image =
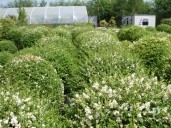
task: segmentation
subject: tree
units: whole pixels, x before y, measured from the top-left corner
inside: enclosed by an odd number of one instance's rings
[[[116,0],[92,0],[87,3],[88,14],[91,15],[96,15],[98,17],[98,21],[103,20],[104,20],[104,19],[108,21],[112,15],[113,11],[113,6]]]
[[[40,7],[45,7],[47,4],[48,3],[44,0],[42,0],[40,3]]]
[[[33,7],[35,3],[35,1],[31,0],[14,0],[13,2],[9,2],[7,5],[7,7]]]
[[[157,16],[157,23],[159,23],[161,19],[168,18],[170,18],[171,16],[171,0],[155,0],[154,3],[154,9],[155,13]]]
[[[26,25],[27,23],[27,16],[24,8],[20,7],[19,6],[18,12],[18,16],[19,14],[18,19],[18,24],[21,25]]]

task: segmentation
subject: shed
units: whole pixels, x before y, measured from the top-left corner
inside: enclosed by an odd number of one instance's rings
[[[88,22],[88,16],[86,6],[57,6],[55,7],[24,7],[27,17],[29,25],[30,24],[71,24],[79,22],[80,23]],[[18,17],[18,8],[0,8],[0,18],[4,18],[10,15]]]
[[[156,27],[156,16],[154,15],[134,15],[132,16],[123,16],[122,19],[122,25],[132,25],[130,24],[144,27]]]

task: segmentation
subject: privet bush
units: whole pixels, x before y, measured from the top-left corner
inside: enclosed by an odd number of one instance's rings
[[[166,24],[162,24],[158,25],[156,29],[158,30],[156,31],[161,31],[169,33],[171,33],[171,26]]]
[[[53,29],[52,30],[53,35],[56,35],[67,39],[71,41],[72,41],[72,34],[70,30],[71,29],[68,29],[64,27],[63,28],[61,27],[57,27]]]
[[[166,18],[161,20],[161,24],[166,24],[171,26],[171,18]]]
[[[99,81],[93,81],[92,87],[86,89],[81,93],[77,93],[74,98],[71,99],[69,107],[69,113],[68,111],[69,116],[73,122],[74,127],[83,127],[102,128],[125,127],[171,127],[171,114],[170,100],[171,96],[170,94],[171,86],[157,81],[157,78],[154,77],[150,78],[146,76],[142,73],[137,74],[131,74],[125,77],[117,79],[118,75],[112,76],[111,75],[108,79],[104,79]]]
[[[146,35],[146,30],[144,28],[136,26],[129,26],[121,28],[117,34],[119,39],[119,40],[123,41],[124,40],[133,41],[131,42],[135,41],[139,40],[139,39],[145,35]]]
[[[12,127],[16,128],[27,127],[43,127],[41,128],[48,127],[54,128],[61,127],[66,127],[71,126],[71,125],[59,111],[59,107],[58,109],[57,106],[52,104],[53,103],[49,100],[52,96],[48,96],[43,98],[39,98],[32,96],[34,95],[31,89],[29,91],[25,88],[20,88],[21,85],[11,85],[9,86],[8,84],[0,87],[0,99],[1,103],[0,112],[1,113],[0,118],[0,126],[3,127]],[[56,99],[52,102],[58,102],[58,99]]]
[[[6,51],[10,53],[14,53],[17,52],[17,48],[14,43],[14,42],[7,40],[4,40],[0,41],[0,53],[2,51]]]
[[[41,26],[40,28],[28,29],[23,33],[21,38],[21,42],[24,48],[33,46],[34,44],[35,46],[35,42],[47,34],[44,30],[43,32]]]
[[[94,28],[90,26],[84,27],[85,26],[81,27],[74,27],[72,30],[72,38],[74,39],[79,35],[85,32],[93,30]]]
[[[2,52],[0,52],[0,65],[4,65],[5,64],[11,59],[12,59],[12,55],[13,56],[11,53],[4,51]]]
[[[62,99],[62,95],[63,89],[61,81],[58,76],[56,71],[49,62],[48,62],[44,60],[40,57],[31,55],[32,54],[26,54],[28,55],[24,55],[13,58],[12,60],[5,65],[4,66],[2,71],[0,74],[0,84],[2,85],[6,85],[6,84],[19,86],[21,90],[25,89],[31,91],[32,91],[32,96],[38,97],[40,98],[49,96],[52,98],[48,99],[53,102],[53,100],[56,100],[57,103],[55,104],[59,107],[61,105]]]
[[[9,18],[4,18],[6,19],[0,19],[0,40],[7,39],[6,36],[10,30],[11,29],[15,28],[16,26],[16,22],[13,20]]]
[[[20,51],[20,54],[27,54],[29,53],[38,56],[40,56],[51,63],[56,70],[62,80],[65,87],[65,94],[71,93],[71,91],[76,91],[80,89],[81,87],[79,83],[80,82],[84,80],[81,77],[80,71],[74,56],[72,52],[71,52],[73,48],[68,46],[72,46],[68,44],[67,48],[65,45],[60,44],[60,42],[54,42],[48,43],[48,41],[46,45],[38,45],[38,47],[34,47],[26,49],[22,49],[24,50]]]
[[[25,46],[24,45],[26,44],[22,43],[22,37],[24,36],[22,36],[25,32],[25,30],[26,32],[28,28],[26,27],[20,27],[18,28],[14,28],[9,31],[6,37],[7,39],[13,41],[18,49],[20,50],[24,48]]]
[[[165,63],[168,58],[169,58],[170,54],[170,50],[171,44],[170,40],[166,37],[160,38],[162,37],[145,37],[136,42],[133,47],[133,51],[141,60],[144,65],[151,71],[158,72],[157,74],[160,76],[162,74],[160,74]]]

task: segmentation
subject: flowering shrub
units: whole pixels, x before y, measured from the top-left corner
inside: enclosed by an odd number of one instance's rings
[[[17,84],[17,86],[20,86],[20,89],[24,88],[32,91],[33,93],[34,91],[34,96],[42,98],[41,97],[51,96],[51,99],[48,100],[53,100],[54,98],[58,101],[58,105],[56,106],[60,106],[61,100],[62,102],[62,97],[63,89],[61,81],[58,76],[56,71],[48,62],[44,60],[40,57],[28,54],[26,55],[25,55],[13,58],[13,59],[4,66],[1,73],[0,74],[0,79],[1,79],[0,83],[1,85],[5,85],[8,84],[13,85]]]
[[[17,48],[14,43],[14,42],[7,40],[3,40],[1,41],[0,42],[0,52],[5,51],[13,54],[13,53],[17,52]]]
[[[42,57],[43,58],[51,63],[54,69],[55,69],[62,80],[65,87],[65,93],[69,93],[72,91],[70,90],[75,91],[79,89],[80,84],[78,84],[78,81],[82,81],[82,80],[79,68],[77,64],[77,62],[73,54],[74,54],[72,45],[68,42],[56,42],[56,38],[54,41],[55,42],[49,42],[49,39],[47,39],[48,41],[46,42],[45,40],[46,45],[37,44],[38,47],[29,48],[27,49],[22,49],[24,50],[20,51],[20,54],[31,54]],[[68,43],[68,46],[66,46],[67,44],[65,43]],[[45,41],[42,41],[42,42],[43,43]],[[40,39],[42,40],[44,39]]]
[[[171,26],[166,24],[162,24],[158,25],[156,29],[158,30],[156,31],[162,31],[167,33],[171,33]]]
[[[118,34],[117,34],[120,41],[127,40],[132,42],[135,41],[139,40],[140,38],[146,35],[146,31],[145,28],[140,27],[136,26],[127,26],[129,27],[124,27],[119,30]]]
[[[59,110],[56,105],[53,105],[50,100],[49,102],[50,97],[38,98],[33,96],[33,93],[31,89],[30,91],[25,88],[22,91],[18,86],[12,85],[16,87],[14,88],[8,85],[7,86],[6,84],[4,88],[0,87],[0,101],[1,105],[0,110],[0,127],[12,127],[16,128],[31,127],[39,127],[43,128],[48,127],[58,127],[71,126],[69,122],[69,121],[60,115]],[[58,100],[56,100],[52,102],[58,102]]]
[[[133,50],[132,51],[140,58],[142,62],[151,72],[155,72],[155,73],[158,77],[162,77],[162,73],[161,73],[165,64],[167,59],[170,58],[170,50],[171,44],[170,40],[166,37],[162,37],[164,38],[153,36],[155,37],[145,37],[136,42],[133,46]]]
[[[53,29],[52,30],[53,35],[57,35],[58,36],[63,37],[71,41],[72,39],[72,32],[71,34],[70,29],[59,27],[57,27]]]
[[[11,59],[12,59],[12,54],[8,52],[7,52],[3,51],[5,52],[0,52],[0,65],[4,65],[5,64]]]
[[[24,48],[25,47],[23,43],[21,42],[22,38],[22,34],[26,32],[24,31],[27,31],[28,28],[26,27],[18,27],[20,28],[16,28],[10,29],[6,36],[7,39],[13,41],[18,49],[20,50]]]
[[[140,74],[133,74],[123,77],[119,79],[115,76],[108,77],[102,81],[93,83],[91,88],[87,88],[81,93],[77,94],[71,99],[69,107],[71,109],[69,115],[73,123],[74,127],[80,127],[84,128],[88,127],[92,128],[101,127],[166,127],[171,126],[171,109],[170,105],[171,91],[171,85],[166,85],[162,83],[157,81],[156,77],[149,78]]]
[[[47,29],[45,29],[40,27],[41,28],[28,29],[23,33],[21,39],[21,43],[23,46],[23,48],[30,47],[34,45],[36,41],[43,37],[44,36],[46,36],[48,34],[45,32],[49,30]],[[41,30],[43,29],[43,31]]]

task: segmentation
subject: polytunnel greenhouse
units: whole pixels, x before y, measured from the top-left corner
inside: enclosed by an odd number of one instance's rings
[[[24,7],[27,17],[29,25],[30,24],[71,24],[80,22],[81,23],[88,22],[88,17],[87,10],[85,6],[59,6],[55,7]],[[8,16],[13,16],[18,17],[18,8],[0,8],[0,18],[4,18]]]

